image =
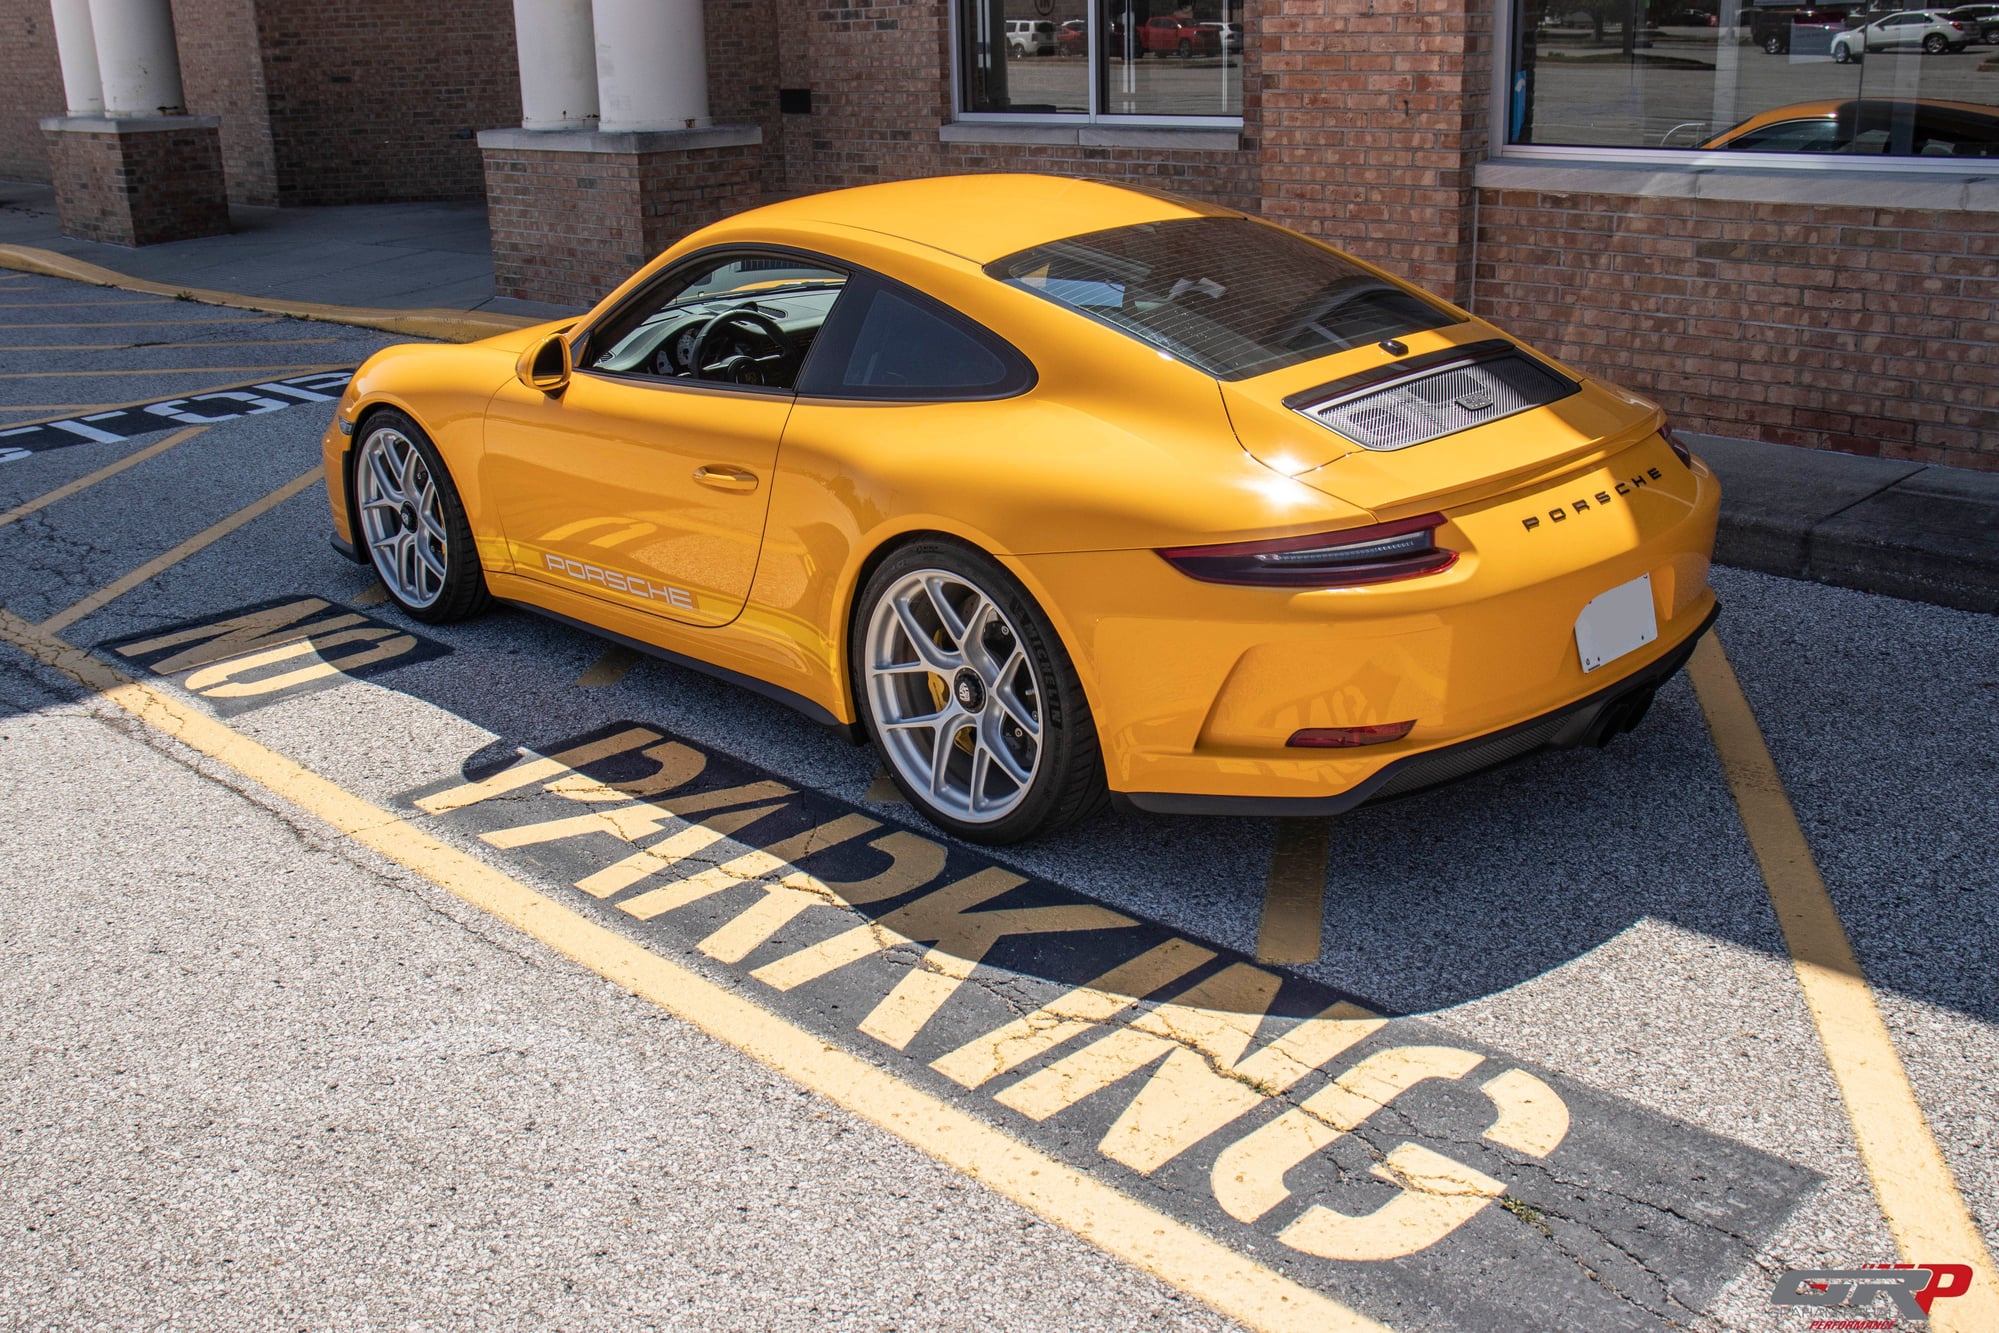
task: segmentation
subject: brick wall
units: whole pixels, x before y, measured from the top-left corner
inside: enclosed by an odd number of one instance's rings
[[[449,4],[412,3],[408,0],[255,0],[257,31],[263,69],[278,203],[293,205],[480,198],[483,188],[482,160],[474,135],[478,129],[519,125],[521,113],[511,0],[455,0]]]
[[[279,203],[275,157],[265,105],[267,92],[257,36],[256,0],[175,0],[172,8],[187,110],[193,114],[221,116],[220,142],[230,200],[236,203],[267,206]]]
[[[495,147],[486,151],[486,185],[498,293],[576,305],[591,305],[685,233],[756,203],[759,191],[757,146],[689,149],[665,153],[581,153]]]
[[[1704,432],[1999,471],[1999,219],[1987,214],[1487,190],[1480,197],[1475,310],[1550,353],[1660,401],[1682,426]]]
[[[91,132],[68,130],[43,131],[55,186],[58,212],[64,234],[95,241],[134,246],[222,233],[229,230],[218,133],[212,120],[182,128]]]
[[[0,179],[48,183],[51,178],[47,152],[38,122],[41,116],[62,114],[66,107],[50,11],[46,0],[0,0]]]
[[[1330,241],[1457,301],[1470,290],[1472,175],[1485,151],[1492,61],[1492,5],[1474,0],[1266,0],[1260,38],[1264,49],[1261,112],[1263,213],[1268,217]]]

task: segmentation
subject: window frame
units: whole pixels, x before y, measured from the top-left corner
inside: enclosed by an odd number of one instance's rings
[[[949,0],[947,7],[949,21],[951,117],[953,123],[996,126],[1036,126],[1232,130],[1241,131],[1245,126],[1245,116],[1139,115],[1109,113],[1098,110],[1101,88],[1099,61],[1104,54],[1101,39],[1103,24],[1096,20],[1111,0],[1089,0],[1090,16],[1086,29],[1087,101],[1093,109],[1085,112],[982,112],[966,109],[964,8],[973,0]],[[1247,90],[1239,90],[1239,99]]]
[[[659,290],[693,269],[736,258],[769,258],[801,261],[847,275],[840,297],[863,271],[859,266],[814,252],[783,246],[736,242],[727,242],[692,253],[666,267],[571,337],[572,374],[584,374],[617,383],[669,389],[746,394],[761,397],[799,397],[796,385],[801,382],[820,340],[816,334],[798,368],[792,387],[742,384],[729,381],[657,376],[629,371],[617,371],[586,365],[576,353],[589,350],[592,339],[633,307],[653,299]],[[840,302],[837,297],[826,319],[829,324]]]
[[[1824,153],[1758,152],[1665,148],[1515,144],[1510,141],[1514,44],[1519,26],[1520,0],[1494,0],[1496,7],[1488,125],[1492,127],[1483,160],[1499,164],[1618,166],[1639,169],[1680,168],[1698,172],[1723,170],[1740,173],[1852,173],[1959,178],[1993,175],[1992,159],[1951,159],[1916,156],[1897,157]],[[1751,0],[1742,0],[1744,13],[1751,7]]]

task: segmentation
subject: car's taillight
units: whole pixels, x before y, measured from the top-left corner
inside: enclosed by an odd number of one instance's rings
[[[1679,433],[1668,424],[1661,429],[1661,434],[1673,452],[1686,467],[1692,468],[1692,453],[1679,437]]]
[[[1344,727],[1312,728],[1302,729],[1294,733],[1287,742],[1287,747],[1302,748],[1353,748],[1396,741],[1405,737],[1413,727],[1414,720],[1400,722]]]
[[[1446,521],[1442,514],[1434,513],[1393,522],[1298,537],[1159,550],[1159,554],[1183,573],[1201,581],[1238,585],[1307,588],[1347,587],[1415,577],[1442,571],[1455,562],[1458,553],[1435,545],[1435,533]]]

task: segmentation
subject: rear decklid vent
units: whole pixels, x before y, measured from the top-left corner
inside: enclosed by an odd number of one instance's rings
[[[1366,449],[1385,452],[1404,449],[1552,403],[1579,392],[1580,385],[1507,341],[1495,339],[1459,345],[1376,368],[1287,396],[1283,404]]]

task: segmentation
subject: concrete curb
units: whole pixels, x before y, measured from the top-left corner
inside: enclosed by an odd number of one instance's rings
[[[1999,474],[1688,433],[1683,438],[1716,470],[1723,484],[1723,504],[1716,563],[1972,611],[1999,613]]]
[[[136,278],[50,250],[18,245],[0,245],[0,267],[141,293],[192,300],[199,303],[368,328],[443,341],[469,342],[544,322],[527,316],[439,309],[404,310],[344,306],[243,295]]]

